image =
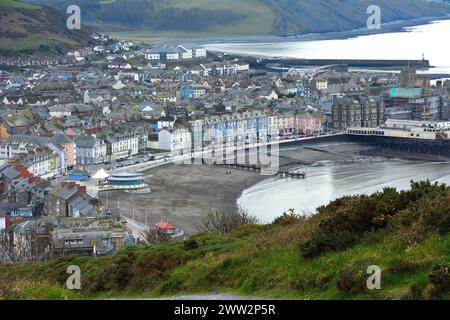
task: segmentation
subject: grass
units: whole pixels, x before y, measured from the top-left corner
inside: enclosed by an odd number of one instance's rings
[[[0,265],[0,294],[7,298],[33,298],[76,299],[138,297],[164,297],[189,294],[230,293],[253,296],[292,299],[425,299],[450,298],[450,279],[447,265],[450,261],[450,188],[444,185],[433,184],[429,182],[411,183],[411,190],[399,192],[390,188],[369,196],[344,197],[318,209],[317,214],[308,218],[285,215],[268,225],[243,225],[226,235],[217,235],[204,233],[193,236],[188,243],[177,241],[149,246],[140,246],[125,248],[113,256],[97,258],[88,257],[64,258],[39,264],[15,265]],[[82,273],[82,292],[73,293],[64,289],[67,278],[66,270],[69,265],[78,265]],[[367,290],[366,283],[368,266],[378,265],[382,271],[381,290]]]
[[[277,15],[275,10],[263,0],[250,0],[246,1],[224,0],[219,1],[205,0],[196,0],[190,1],[178,0],[158,1],[157,4],[158,8],[176,8],[184,10],[194,9],[211,10],[218,10],[225,9],[244,16],[242,20],[235,24],[217,24],[201,31],[160,30],[153,30],[149,29],[136,31],[116,32],[110,33],[113,37],[137,42],[147,44],[152,44],[171,39],[178,39],[182,40],[191,38],[223,37],[249,35],[268,35],[274,33],[273,26]]]
[[[34,50],[38,49],[42,46],[72,46],[76,45],[76,42],[66,38],[54,35],[42,34],[36,34],[27,38],[13,39],[5,39],[0,45],[0,49],[9,50],[14,50],[18,51],[23,50]]]
[[[182,0],[169,0],[161,3],[161,7],[169,7],[182,9],[186,10],[191,9],[216,10],[224,9],[233,11],[233,12],[244,15],[244,19],[235,25],[217,26],[208,30],[212,32],[222,34],[269,34],[273,32],[273,24],[276,18],[276,14],[272,7],[266,4],[266,2],[261,0],[249,0],[245,1],[227,0],[214,1],[210,0],[192,0],[188,1]]]
[[[313,259],[302,259],[295,244],[283,246],[273,243],[261,244],[261,232],[246,237],[203,235],[194,237],[200,245],[196,250],[184,251],[182,242],[175,242],[147,247],[128,248],[113,257],[105,257],[96,259],[88,257],[67,258],[38,265],[29,265],[8,267],[0,265],[0,274],[9,279],[18,279],[17,291],[6,298],[47,299],[69,299],[135,297],[159,297],[203,293],[230,293],[288,299],[392,299],[400,297],[418,298],[414,295],[414,288],[423,288],[427,286],[427,274],[434,263],[450,262],[450,255],[448,251],[450,244],[450,233],[443,236],[432,235],[420,244],[407,248],[403,247],[393,239],[385,239],[382,243],[362,244],[345,251],[327,254]],[[379,265],[383,269],[381,290],[351,293],[338,290],[337,283],[340,272],[357,261],[366,261],[371,264]],[[82,292],[78,293],[64,289],[67,267],[72,264],[79,265],[82,271]],[[117,283],[117,278],[121,271],[125,278],[131,277],[124,288]],[[100,284],[104,285],[101,290],[93,289]]]
[[[37,10],[41,8],[40,6],[33,4],[23,2],[14,0],[0,0],[0,5],[6,6],[8,7],[22,9],[26,9]]]

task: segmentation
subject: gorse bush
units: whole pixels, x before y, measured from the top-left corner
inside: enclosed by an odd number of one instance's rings
[[[439,296],[446,293],[450,292],[450,264],[446,263],[444,264],[440,264],[433,266],[432,271],[428,274],[428,278],[432,286],[433,296]]]
[[[196,240],[194,239],[187,239],[189,240],[185,240],[183,246],[185,251],[188,251],[193,250],[198,248],[198,244]]]
[[[347,249],[360,241],[369,233],[378,231],[387,228],[401,235],[408,235],[408,239],[416,240],[433,231],[447,232],[450,227],[450,200],[449,189],[446,185],[433,184],[429,181],[424,182],[411,182],[411,189],[407,191],[398,191],[392,188],[386,188],[382,191],[369,196],[365,195],[343,197],[332,202],[328,205],[318,208],[318,212],[316,217],[318,221],[313,230],[310,237],[300,242],[299,247],[301,255],[306,258],[311,258],[329,252]]]
[[[272,224],[275,225],[281,226],[285,226],[294,225],[306,219],[304,216],[296,214],[294,209],[289,209],[288,211],[284,213],[280,216],[275,219],[274,220]]]
[[[337,285],[338,289],[344,292],[348,292],[353,294],[364,293],[367,289],[367,270],[368,266],[373,265],[373,262],[366,260],[358,260],[347,266],[340,271],[338,278]]]

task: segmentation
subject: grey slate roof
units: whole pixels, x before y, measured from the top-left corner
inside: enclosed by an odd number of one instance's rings
[[[20,176],[20,172],[15,169],[16,168],[11,167],[7,168],[1,173],[9,179],[12,180],[19,176]]]

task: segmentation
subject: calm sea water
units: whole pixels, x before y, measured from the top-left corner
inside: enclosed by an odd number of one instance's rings
[[[307,178],[303,180],[285,180],[277,178],[270,178],[243,192],[238,204],[257,216],[264,222],[269,222],[291,208],[300,213],[313,213],[318,206],[324,205],[339,197],[363,193],[369,194],[390,186],[400,189],[408,189],[411,180],[428,180],[450,183],[450,163],[430,163],[399,161],[388,161],[384,162],[362,163],[341,166],[333,165],[309,168]],[[427,71],[431,73],[450,73],[450,20],[445,20],[415,27],[406,28],[404,32],[399,32],[357,37],[348,39],[332,40],[235,44],[230,43],[209,45],[207,49],[233,53],[260,56],[329,59],[421,59],[423,54],[437,68]]]
[[[413,59],[417,60],[422,59],[423,53],[435,68],[428,71],[434,73],[443,73],[450,74],[450,20],[433,22],[429,24],[405,28],[405,32],[398,32],[356,37],[347,39],[331,40],[259,43],[229,43],[206,45],[209,50],[220,51],[237,54],[242,54],[258,56],[327,59]]]
[[[264,222],[269,222],[289,209],[295,209],[297,213],[314,213],[316,208],[345,195],[368,194],[381,190],[385,187],[396,187],[400,189],[409,189],[411,179],[415,181],[429,180],[450,184],[450,162],[441,163],[398,161],[387,161],[385,162],[372,162],[347,165],[335,165],[309,168],[307,178],[303,180],[272,178],[265,180],[244,192],[237,203],[252,214],[257,216]]]

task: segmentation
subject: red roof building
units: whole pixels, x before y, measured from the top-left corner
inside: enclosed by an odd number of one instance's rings
[[[154,224],[154,227],[155,225],[158,229],[169,230],[175,230],[176,228],[175,226],[171,225],[167,222],[163,220],[159,221],[159,222]]]

